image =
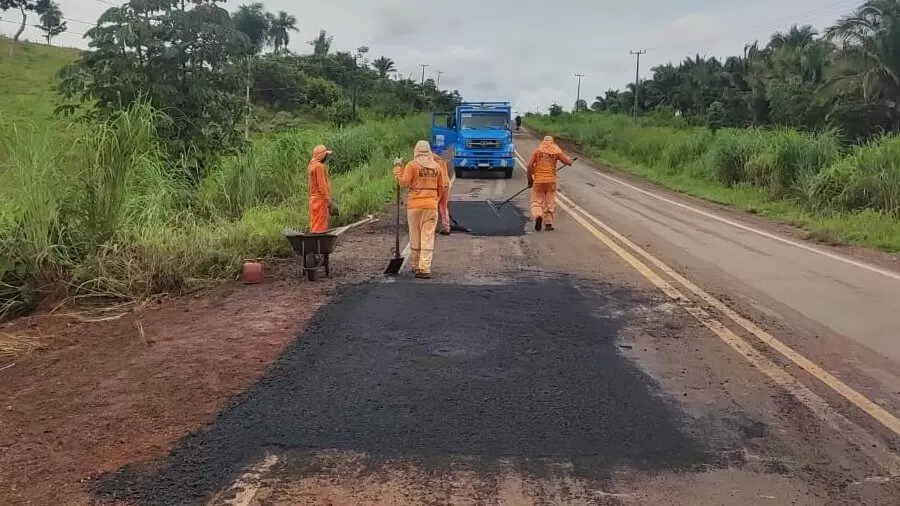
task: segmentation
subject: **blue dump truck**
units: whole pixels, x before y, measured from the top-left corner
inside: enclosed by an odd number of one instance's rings
[[[450,151],[456,177],[461,178],[466,172],[479,171],[502,171],[505,178],[511,178],[515,166],[514,149],[511,125],[511,104],[507,102],[463,102],[458,105],[453,113],[445,112],[432,112],[431,143],[435,151],[441,154]]]

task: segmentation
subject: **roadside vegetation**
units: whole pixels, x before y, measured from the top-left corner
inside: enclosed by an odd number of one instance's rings
[[[332,38],[323,30],[311,38],[309,55],[287,50],[297,22],[288,12],[268,13],[261,4],[241,5],[232,14],[215,2],[186,4],[172,0],[150,4],[134,3],[108,9],[87,33],[90,49],[84,52],[19,42],[0,67],[0,91],[4,91],[0,127],[0,318],[13,316],[65,298],[133,300],[160,293],[177,293],[213,280],[234,278],[243,259],[288,254],[289,246],[280,233],[284,226],[303,230],[307,225],[306,166],[315,143],[325,143],[335,150],[331,165],[333,190],[341,209],[338,225],[380,210],[392,194],[391,158],[409,153],[415,141],[428,135],[423,110],[451,106],[460,100],[458,93],[439,90],[431,79],[422,84],[395,76],[396,66],[387,56],[368,61],[365,46],[352,53],[331,50]]]
[[[747,45],[744,55],[724,59],[691,57],[677,65],[669,64],[652,67],[653,76],[636,87],[630,84],[625,91],[609,90],[588,106],[585,100],[576,105],[574,114],[553,103],[547,116],[531,116],[526,120],[533,128],[575,141],[600,160],[676,190],[802,226],[815,238],[826,242],[859,244],[900,252],[900,77],[900,0],[870,0],[819,35],[811,26],[795,26],[786,32],[774,34],[764,47],[757,42]],[[630,117],[636,104],[640,116],[635,120]]]

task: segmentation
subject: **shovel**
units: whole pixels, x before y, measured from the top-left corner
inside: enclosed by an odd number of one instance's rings
[[[500,212],[502,207],[530,188],[531,187],[527,186],[515,194],[498,205],[494,203],[491,199],[487,199],[486,202],[495,215],[500,219]],[[563,169],[565,165],[557,168],[556,173]],[[571,159],[573,163],[579,158],[575,157]]]
[[[455,218],[451,215],[450,214],[451,226],[451,231],[455,231],[465,233],[469,233],[472,231],[471,230],[467,228],[460,225]]]
[[[404,258],[400,256],[400,186],[397,184],[396,195],[396,222],[395,245],[395,256],[390,261],[384,273],[386,275],[394,275],[398,274],[404,262]]]

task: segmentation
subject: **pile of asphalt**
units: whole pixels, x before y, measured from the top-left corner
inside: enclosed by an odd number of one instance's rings
[[[450,214],[460,225],[469,229],[471,235],[489,237],[521,236],[525,234],[525,225],[528,221],[523,212],[511,202],[500,208],[497,214],[493,212],[486,201],[451,201],[449,205]],[[497,205],[503,202],[503,198],[494,204]]]
[[[253,387],[232,402],[211,425],[183,438],[163,461],[145,465],[132,465],[97,478],[93,489],[100,499],[126,499],[139,504],[200,504],[213,493],[227,487],[244,468],[260,460],[268,449],[301,457],[325,450],[353,451],[384,459],[407,459],[439,472],[461,464],[486,472],[512,460],[528,474],[548,472],[560,463],[573,464],[572,474],[587,480],[606,480],[615,469],[690,469],[709,460],[703,446],[679,428],[681,415],[659,395],[653,381],[619,353],[615,340],[624,323],[620,313],[601,314],[566,278],[530,278],[506,285],[451,285],[400,281],[351,287],[317,315],[311,325]],[[634,295],[617,286],[596,288],[626,305]]]

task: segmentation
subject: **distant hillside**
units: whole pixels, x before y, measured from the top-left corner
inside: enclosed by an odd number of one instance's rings
[[[34,43],[20,43],[16,48],[14,56],[9,57],[10,42],[8,38],[0,37],[0,121],[7,124],[12,123],[16,124],[45,121],[51,117],[54,108],[58,102],[56,91],[56,73],[59,69],[77,58],[79,53],[77,49],[52,47]]]

